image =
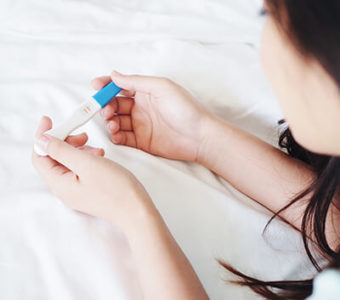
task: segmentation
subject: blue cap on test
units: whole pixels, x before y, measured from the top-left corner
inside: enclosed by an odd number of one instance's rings
[[[94,95],[92,96],[98,103],[102,108],[112,100],[122,89],[120,88],[112,82],[111,82]]]

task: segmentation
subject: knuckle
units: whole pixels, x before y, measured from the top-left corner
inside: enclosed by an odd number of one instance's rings
[[[168,78],[164,77],[161,78],[161,83],[164,87],[165,88],[174,88],[172,87],[176,86],[175,82]]]
[[[169,85],[173,84],[172,80],[166,77],[161,77],[161,79],[163,83],[163,84],[168,85]]]
[[[55,139],[49,143],[48,148],[47,150],[49,154],[55,157],[59,157],[60,154],[62,150],[63,146],[63,142],[61,140]]]

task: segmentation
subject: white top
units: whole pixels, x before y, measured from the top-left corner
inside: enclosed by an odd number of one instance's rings
[[[310,300],[339,300],[340,298],[340,271],[331,269],[330,269],[323,272],[316,277],[314,281],[313,288],[313,292],[312,296],[307,299]]]

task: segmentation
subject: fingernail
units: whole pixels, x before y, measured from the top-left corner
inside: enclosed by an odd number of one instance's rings
[[[111,132],[110,131],[110,124],[108,123],[107,122],[106,127],[107,131]]]
[[[88,138],[88,134],[85,132],[84,132],[79,135],[82,135],[86,138]]]
[[[36,143],[42,150],[46,151],[49,143],[51,139],[49,137],[45,135],[41,135],[37,140]]]
[[[114,123],[110,122],[107,124],[107,128],[109,132],[113,131],[115,128],[115,127]]]
[[[106,117],[108,115],[108,111],[106,107],[103,109],[102,109],[101,113],[103,117]]]
[[[113,70],[112,73],[113,76],[119,76],[123,75],[123,74],[117,71]]]

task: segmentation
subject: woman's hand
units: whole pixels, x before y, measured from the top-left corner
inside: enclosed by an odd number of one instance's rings
[[[41,176],[46,182],[54,194],[64,202],[69,207],[75,210],[94,216],[102,218],[122,228],[132,224],[126,224],[126,220],[130,222],[136,216],[132,213],[141,214],[146,207],[153,209],[153,205],[148,195],[143,187],[135,177],[127,170],[121,166],[103,157],[104,153],[103,149],[95,149],[84,145],[88,137],[84,134],[68,138],[65,142],[43,134],[52,127],[52,123],[49,118],[45,117],[41,121],[36,136],[37,142],[41,148],[45,150],[49,156],[45,157],[39,156],[33,151],[32,157],[33,163]]]
[[[172,236],[166,225],[143,187],[131,173],[121,166],[103,157],[103,150],[83,146],[87,139],[86,135],[69,137],[66,142],[42,134],[52,127],[51,120],[45,117],[41,122],[36,136],[38,145],[50,156],[44,157],[40,156],[33,152],[33,164],[54,193],[69,207],[84,213],[99,217],[119,227],[125,234],[129,243],[142,289],[143,299],[169,299],[204,300],[209,299],[192,267]]]
[[[171,159],[192,161],[196,161],[200,146],[205,138],[204,124],[209,115],[195,100],[193,96],[182,87],[167,79],[163,78],[152,77],[133,75],[123,75],[114,71],[110,77],[100,77],[93,80],[92,84],[95,89],[99,90],[107,84],[112,81],[123,89],[120,96],[116,97],[103,109],[102,113],[107,121],[107,128],[111,135],[112,143],[124,145],[140,149],[149,153]]]

